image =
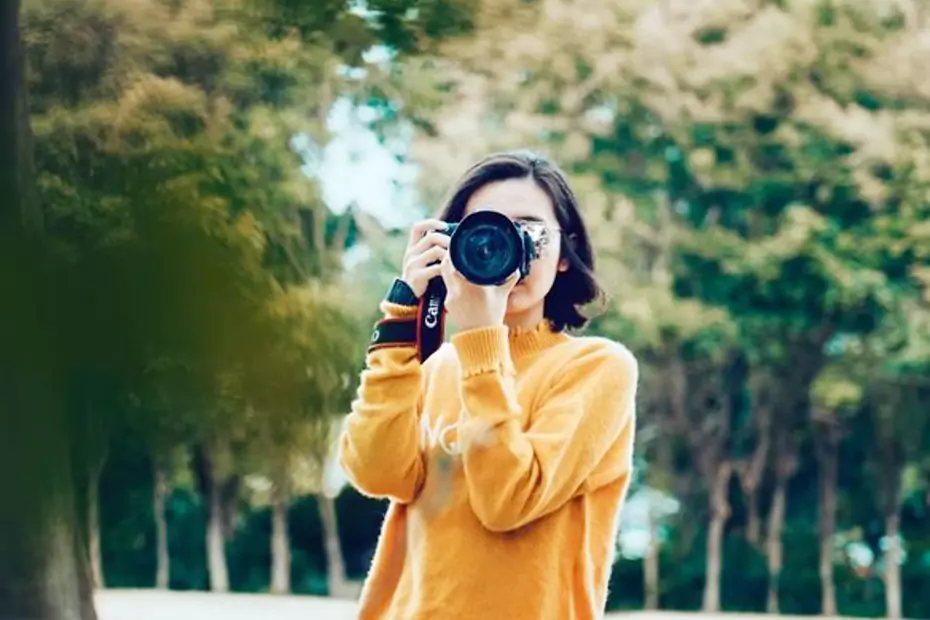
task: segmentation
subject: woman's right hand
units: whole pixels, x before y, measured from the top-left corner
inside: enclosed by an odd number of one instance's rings
[[[404,255],[402,280],[409,286],[418,298],[424,294],[430,280],[441,275],[441,262],[448,250],[450,236],[437,231],[443,230],[446,226],[445,222],[435,219],[427,219],[418,222],[412,226],[406,251]]]

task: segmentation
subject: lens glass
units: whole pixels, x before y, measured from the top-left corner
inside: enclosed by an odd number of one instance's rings
[[[497,282],[507,278],[515,270],[519,260],[518,252],[519,248],[512,230],[496,225],[484,223],[459,231],[459,238],[453,259],[464,276],[470,280],[481,283]]]

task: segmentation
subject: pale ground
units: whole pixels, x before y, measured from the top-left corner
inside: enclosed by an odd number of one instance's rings
[[[229,594],[219,595],[200,592],[163,592],[147,590],[108,590],[97,593],[97,607],[99,620],[354,620],[354,603],[330,599],[300,596],[282,596],[247,594]],[[709,620],[710,617],[700,618],[699,614],[667,612],[625,612],[609,615],[608,619],[633,618],[637,620]],[[716,617],[728,620],[763,620],[765,616],[748,614],[721,614]]]

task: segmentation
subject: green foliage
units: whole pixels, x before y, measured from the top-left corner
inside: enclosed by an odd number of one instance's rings
[[[232,10],[235,4],[199,2],[87,3],[52,0],[27,6],[23,19],[31,89],[39,187],[58,261],[56,307],[61,309],[70,373],[79,384],[94,380],[123,405],[89,409],[130,412],[112,421],[148,436],[156,444],[248,428],[250,408],[276,411],[285,418],[294,410],[320,413],[321,390],[333,391],[308,380],[302,358],[325,359],[346,351],[341,334],[355,333],[353,323],[335,319],[310,297],[287,291],[309,277],[330,278],[339,255],[330,248],[335,239],[313,237],[330,219],[310,180],[300,177],[298,157],[290,149],[290,138],[297,130],[323,137],[322,117],[312,115],[328,102],[324,85],[336,79],[334,57],[325,45],[305,44],[285,33],[269,38],[261,34],[253,13]]]
[[[155,536],[151,497],[151,459],[133,445],[115,450],[104,471],[100,487],[102,526],[102,549],[108,584],[112,587],[152,587],[155,575]],[[205,507],[201,498],[189,485],[177,484],[167,500],[168,537],[171,560],[171,588],[179,590],[206,590],[209,586],[204,554],[205,542]],[[236,591],[267,591],[270,577],[269,565],[270,510],[266,507],[250,507],[244,504],[237,518],[234,534],[227,547],[231,584]],[[295,593],[325,594],[325,560],[318,508],[314,496],[302,496],[291,505],[288,518],[291,534],[293,583]],[[383,503],[373,501],[347,489],[336,502],[341,524],[341,538],[350,578],[361,578],[368,569],[385,507]]]
[[[871,549],[881,558],[876,536],[886,528],[884,518],[920,495],[927,474],[916,446],[926,447],[926,416],[915,407],[927,397],[928,181],[930,98],[912,79],[924,61],[917,42],[923,29],[918,3],[677,3],[674,7],[648,2],[548,2],[544,11],[516,0],[480,3],[474,32],[464,41],[444,41],[430,61],[446,69],[440,77],[413,71],[403,83],[418,94],[426,82],[445,96],[438,105],[415,96],[422,118],[414,149],[424,169],[424,194],[436,197],[462,167],[489,151],[527,144],[549,152],[570,172],[599,254],[599,273],[611,299],[588,329],[626,341],[642,361],[640,447],[647,464],[643,482],[684,500],[681,524],[707,512],[713,472],[729,461],[758,500],[761,521],[767,520],[773,478],[809,479],[821,473],[809,455],[814,445],[826,463],[839,450],[838,529],[868,523]],[[815,514],[790,515],[796,503],[816,504],[817,497],[790,487],[781,601],[783,610],[807,613],[818,611]],[[762,608],[768,587],[764,558],[753,560],[735,550],[747,509],[738,493],[726,501],[733,527],[724,544],[723,604],[728,608]],[[846,566],[835,578],[843,613],[876,613],[883,595],[875,571],[865,578]],[[681,580],[688,595],[662,598],[663,606],[698,607],[706,557],[689,568],[680,560],[660,569],[662,591]],[[732,568],[759,565],[753,586]],[[704,548],[687,536],[672,548]],[[617,570],[641,587],[641,574],[628,574],[622,561]],[[906,614],[920,605],[904,589]],[[756,454],[762,456],[758,476],[749,475]],[[916,568],[909,551],[905,575]],[[905,539],[911,544],[916,531],[909,525]]]
[[[812,451],[837,430],[837,552],[832,562],[840,612],[871,616],[884,612],[882,537],[889,515],[898,514],[908,556],[902,570],[905,616],[926,617],[930,611],[915,593],[930,576],[926,405],[930,367],[930,103],[919,69],[927,62],[907,2],[687,3],[670,12],[644,1],[525,2],[521,0],[371,0],[362,8],[345,0],[92,0],[33,0],[24,7],[23,28],[39,199],[46,215],[46,246],[2,244],[18,262],[0,261],[0,286],[9,301],[0,340],[18,353],[43,428],[22,440],[97,471],[111,449],[100,487],[104,565],[112,586],[151,586],[155,569],[151,474],[155,463],[174,475],[167,511],[173,588],[207,589],[205,480],[234,489],[245,477],[260,478],[295,495],[289,513],[294,591],[319,594],[326,590],[323,535],[316,500],[337,417],[348,408],[362,359],[363,328],[397,266],[403,235],[386,235],[358,212],[335,217],[300,165],[318,159],[329,139],[326,117],[339,98],[370,106],[384,142],[415,132],[410,156],[420,163],[423,201],[432,204],[460,170],[486,151],[528,143],[551,150],[572,176],[599,254],[599,272],[610,297],[588,330],[623,340],[641,359],[639,487],[658,488],[683,502],[660,552],[661,606],[698,609],[708,561],[703,531],[717,466],[747,465],[759,447],[773,444],[757,482],[758,515],[767,522],[774,479],[790,471],[780,601],[785,613],[820,611],[816,484],[823,467]],[[749,541],[749,493],[734,480],[728,487],[721,598],[726,609],[762,611],[768,588],[766,549]],[[271,521],[268,492],[232,496],[227,558],[234,590],[268,589]],[[338,497],[341,542],[350,576],[360,579],[368,569],[384,506],[347,491]],[[622,559],[611,576],[611,608],[643,606],[643,562]],[[374,257],[354,274],[343,273],[343,251],[361,238]],[[867,568],[852,563],[853,540],[879,558]],[[33,474],[12,491],[25,505]]]

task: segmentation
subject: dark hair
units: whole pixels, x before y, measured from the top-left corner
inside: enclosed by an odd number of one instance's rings
[[[589,319],[581,313],[581,307],[601,298],[602,291],[594,276],[594,259],[589,236],[581,216],[579,205],[563,171],[553,162],[541,154],[526,149],[492,154],[470,167],[458,181],[437,218],[447,222],[458,222],[464,217],[466,206],[473,194],[487,184],[514,179],[532,179],[551,199],[561,232],[561,258],[568,261],[568,270],[558,273],[544,303],[544,316],[556,331],[584,326]]]

